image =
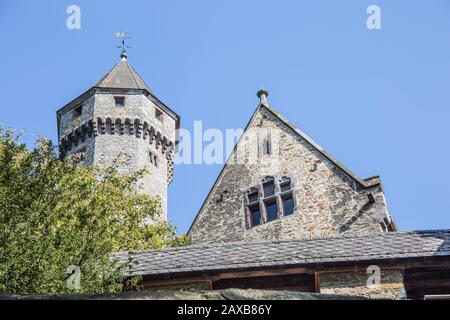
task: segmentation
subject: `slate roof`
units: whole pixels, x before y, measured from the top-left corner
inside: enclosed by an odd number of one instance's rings
[[[440,256],[450,256],[450,230],[437,230],[435,231],[396,232],[368,236],[344,236],[332,238],[319,238],[275,241],[230,243],[202,245],[194,245],[176,248],[169,248],[158,250],[141,251],[129,254],[124,252],[117,254],[119,261],[125,261],[130,258],[134,263],[128,275],[173,275],[179,273],[231,271],[260,268],[279,267],[299,267],[317,264],[359,262],[391,259],[420,258]]]
[[[144,89],[153,94],[150,89],[137,73],[125,59],[123,59],[113,67],[95,86],[101,88],[110,88],[133,89]]]

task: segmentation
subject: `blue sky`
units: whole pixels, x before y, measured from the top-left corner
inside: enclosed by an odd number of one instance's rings
[[[133,33],[133,48],[129,50],[129,61],[157,95],[182,117],[182,127],[192,129],[194,120],[202,120],[204,128],[243,128],[257,105],[256,92],[262,84],[270,91],[269,103],[362,178],[378,174],[382,177],[390,212],[401,230],[450,228],[450,169],[449,165],[450,145],[450,0],[408,0],[386,1],[379,0],[237,1],[180,0],[150,1],[61,1],[0,0],[1,69],[0,86],[1,94],[0,121],[10,127],[26,130],[26,142],[31,144],[36,135],[45,135],[56,141],[56,110],[95,84],[120,58],[113,32],[126,30]],[[221,169],[220,165],[180,165],[175,168],[175,178],[170,188],[169,218],[183,232],[187,230]],[[373,3],[381,8],[382,30],[368,30],[366,8]],[[72,3],[81,7],[81,30],[66,29],[67,7]]]

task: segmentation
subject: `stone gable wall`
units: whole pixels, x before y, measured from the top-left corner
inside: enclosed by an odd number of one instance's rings
[[[264,156],[251,163],[227,165],[216,186],[200,212],[189,233],[193,243],[206,243],[240,241],[291,239],[305,237],[315,237],[334,236],[344,233],[377,233],[382,232],[380,224],[387,215],[386,205],[381,187],[378,185],[367,191],[307,142],[265,108],[260,108],[242,138],[234,158],[247,160],[258,151],[253,147],[258,144],[256,134],[247,134],[256,128],[267,129],[277,133],[279,140],[273,147],[273,154]],[[245,191],[260,182],[264,176],[288,176],[292,178],[295,207],[295,214],[264,224],[249,228],[246,220]],[[368,196],[369,191],[374,195],[375,203],[370,203]]]

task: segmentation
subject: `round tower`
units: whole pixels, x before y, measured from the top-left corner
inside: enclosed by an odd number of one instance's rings
[[[163,211],[163,219],[167,220],[167,200],[168,186],[171,182],[173,177],[173,158],[178,139],[177,134],[180,123],[180,117],[156,97],[146,84],[127,61],[127,55],[122,53],[120,61],[93,87],[57,111],[58,133],[61,154],[64,156],[76,154],[79,161],[85,165],[108,166],[117,158],[127,155],[128,163],[120,167],[120,171],[125,173],[145,167],[149,167],[149,172],[142,180],[142,192],[160,198]]]

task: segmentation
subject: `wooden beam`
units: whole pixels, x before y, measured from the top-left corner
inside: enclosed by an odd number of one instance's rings
[[[252,277],[271,276],[283,275],[302,274],[314,274],[314,271],[309,269],[303,268],[292,268],[290,269],[284,269],[264,270],[250,271],[232,272],[228,272],[220,273],[211,277],[212,280],[215,281],[223,279],[238,278],[247,278]]]
[[[314,274],[315,282],[315,291],[316,293],[320,293],[320,274],[319,272],[315,272]]]

